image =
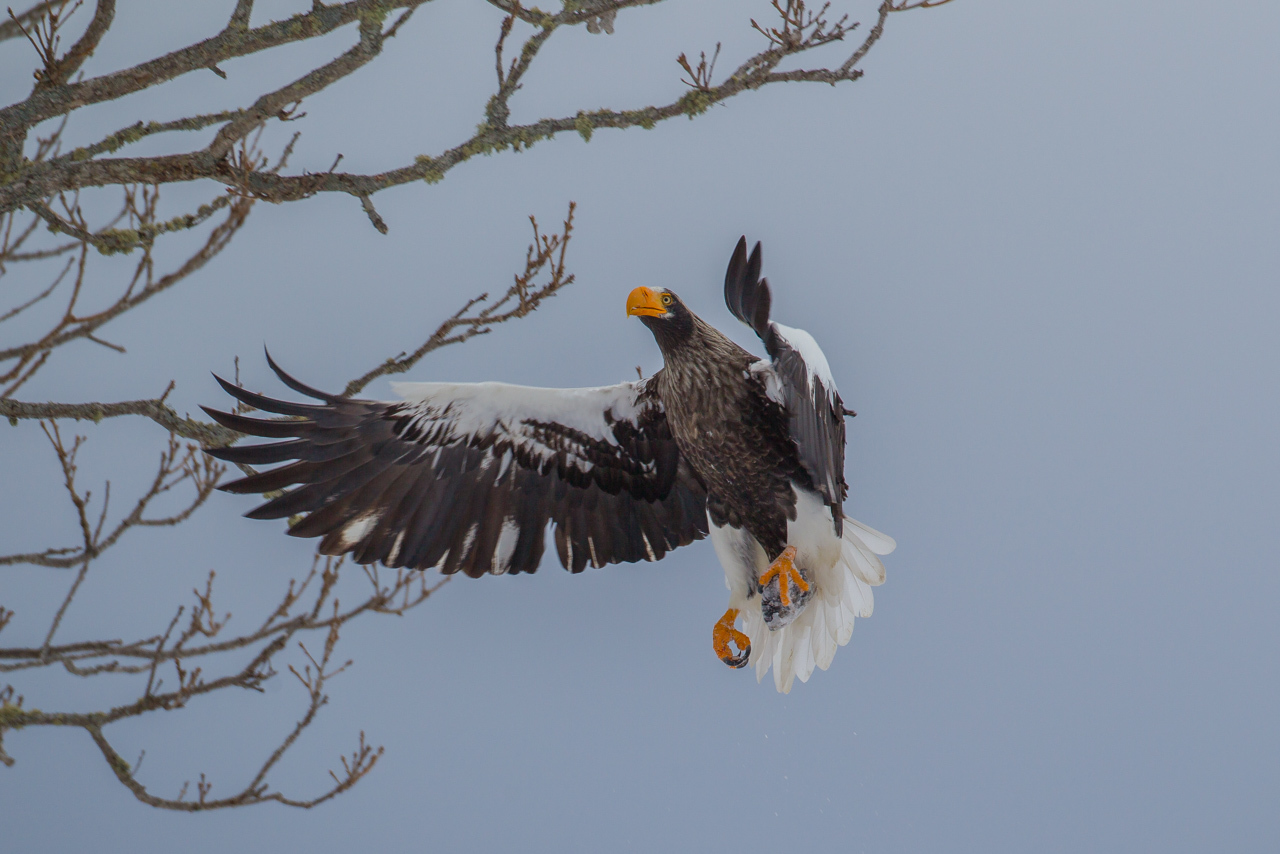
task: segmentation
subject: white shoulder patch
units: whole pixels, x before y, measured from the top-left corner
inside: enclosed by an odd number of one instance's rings
[[[457,433],[472,435],[516,432],[520,423],[530,420],[558,423],[587,434],[598,440],[612,441],[612,432],[604,416],[609,413],[614,420],[632,419],[638,411],[637,398],[641,387],[639,383],[626,383],[605,387],[566,389],[529,387],[496,382],[466,383],[392,382],[392,390],[408,403],[419,404],[435,418],[447,417]]]
[[[804,330],[789,327],[773,321],[771,326],[780,337],[793,349],[797,351],[805,363],[808,370],[810,383],[816,377],[833,396],[837,390],[827,359],[815,339]]]

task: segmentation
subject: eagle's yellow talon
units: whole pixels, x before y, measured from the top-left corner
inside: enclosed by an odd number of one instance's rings
[[[761,591],[777,577],[779,581],[779,599],[782,606],[787,609],[791,605],[790,586],[793,582],[801,592],[808,592],[811,588],[799,570],[795,568],[794,561],[797,551],[794,546],[788,546],[759,579],[759,584]]]
[[[751,646],[749,637],[733,626],[739,614],[738,609],[728,609],[713,627],[713,646],[718,657],[726,664],[735,668],[740,668],[746,665],[749,659]],[[735,644],[740,652],[734,654],[730,648],[730,643]]]

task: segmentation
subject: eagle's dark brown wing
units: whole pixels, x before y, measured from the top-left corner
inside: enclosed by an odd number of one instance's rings
[[[757,243],[748,258],[746,240],[743,236],[736,246],[727,269],[725,281],[726,304],[735,317],[753,328],[761,339],[772,361],[762,366],[777,383],[777,391],[788,413],[791,435],[797,446],[801,462],[824,501],[831,509],[837,535],[842,533],[842,505],[848,491],[843,472],[846,435],[844,417],[847,412],[838,393],[825,356],[813,338],[806,331],[791,328],[770,320],[771,298],[768,282],[760,276],[762,264],[761,244]]]
[[[250,435],[287,441],[208,450],[219,459],[252,465],[292,462],[221,486],[233,493],[269,493],[295,486],[246,514],[259,520],[304,515],[290,526],[290,535],[321,538],[321,553],[353,555],[354,561],[468,574],[535,572],[543,552],[546,526],[551,521],[560,563],[575,573],[590,565],[660,559],[666,552],[706,535],[705,489],[678,453],[653,379],[590,389],[541,389],[503,384],[396,383],[402,402],[382,402],[329,395],[296,381],[272,362],[272,368],[287,386],[322,403],[291,403],[248,392],[218,378],[226,392],[247,405],[289,418],[265,420],[205,408],[220,424]]]

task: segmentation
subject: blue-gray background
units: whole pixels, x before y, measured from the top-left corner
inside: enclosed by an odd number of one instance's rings
[[[708,630],[725,605],[722,574],[706,542],[654,564],[567,575],[550,559],[538,576],[455,581],[413,615],[354,623],[342,647],[356,665],[332,684],[332,703],[273,782],[293,794],[313,793],[361,728],[388,751],[376,771],[350,793],[310,813],[269,806],[197,816],[153,812],[119,786],[82,732],[11,732],[5,744],[19,764],[0,771],[0,837],[6,850],[779,850],[886,851],[1273,850],[1278,838],[1277,499],[1280,355],[1279,7],[1273,2],[958,2],[894,17],[856,85],[772,88],[654,129],[570,137],[464,164],[438,186],[412,185],[376,197],[392,233],[378,236],[349,197],[256,209],[244,234],[201,274],[107,330],[128,356],[81,344],[58,356],[23,399],[124,399],[154,395],[173,377],[179,408],[226,401],[208,376],[239,354],[248,384],[277,391],[260,358],[262,344],[309,383],[332,388],[420,339],[470,294],[503,287],[522,259],[529,212],[553,224],[570,198],[581,205],[570,260],[578,282],[527,321],[423,361],[413,376],[574,386],[610,383],[661,364],[650,334],[623,314],[624,295],[638,283],[671,286],[710,321],[729,329],[718,286],[737,235],[763,240],[778,318],[819,338],[850,406],[849,511],[898,538],[875,608],[828,670],[785,696],[714,659]],[[491,44],[499,16],[481,3],[442,0],[421,10],[376,63],[309,102],[294,168],[380,169],[455,143],[469,132],[492,85]],[[133,535],[94,571],[60,638],[152,632],[214,567],[224,606],[249,625],[311,554],[276,525],[239,519],[251,499],[219,495],[188,526]],[[515,119],[666,100],[680,93],[673,56],[724,43],[723,70],[758,47],[746,18],[768,14],[764,2],[669,3],[620,15],[615,36],[558,35],[515,102]],[[147,747],[141,778],[164,794],[205,770],[225,796],[298,714],[301,691],[285,679],[263,696],[224,697],[111,730],[126,755]],[[228,82],[208,73],[86,115],[71,127],[87,140],[131,122],[231,104],[349,45],[350,30],[319,43],[225,65]],[[2,429],[4,552],[75,538],[51,455],[34,424]],[[231,4],[126,4],[90,71],[120,67],[216,31]],[[120,497],[142,482],[164,435],[146,424],[107,423],[86,430],[85,478],[111,478]],[[19,610],[5,644],[34,640],[65,587],[50,569],[3,570],[1,603]],[[11,40],[0,73],[6,103],[25,93],[30,58]],[[77,707],[85,697],[48,677],[21,684],[45,708]],[[850,2],[854,19],[873,19],[873,3]],[[100,282],[119,281],[123,267],[103,264]],[[168,190],[175,205],[209,190]],[[254,21],[292,10],[272,3]]]

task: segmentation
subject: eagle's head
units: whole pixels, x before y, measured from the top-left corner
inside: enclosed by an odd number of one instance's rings
[[[633,289],[627,300],[627,316],[638,316],[653,333],[660,347],[665,351],[688,340],[694,329],[696,318],[676,294],[665,288],[651,288],[643,286]]]

